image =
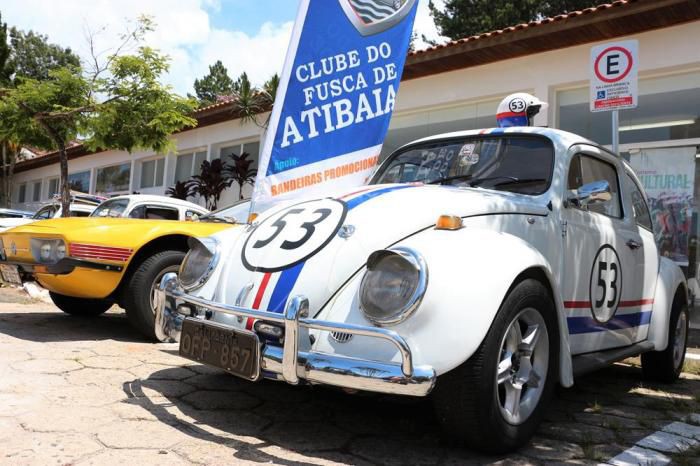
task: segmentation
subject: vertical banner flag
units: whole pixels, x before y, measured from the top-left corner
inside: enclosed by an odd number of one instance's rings
[[[280,195],[322,195],[332,189],[362,185],[375,168],[389,124],[410,40],[418,0],[301,0],[271,117],[263,145],[252,203],[268,203]]]

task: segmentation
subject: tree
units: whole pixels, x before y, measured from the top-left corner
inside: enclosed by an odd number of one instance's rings
[[[165,195],[176,199],[187,200],[187,198],[196,195],[192,188],[187,181],[177,181],[174,185],[170,187],[165,191]]]
[[[220,159],[215,159],[210,162],[206,160],[202,162],[200,174],[192,176],[187,182],[192,192],[198,194],[205,199],[207,209],[216,211],[218,202],[223,191],[232,185],[233,181],[229,174],[229,170],[226,164]]]
[[[38,80],[49,80],[49,71],[64,67],[75,68],[80,67],[80,59],[74,54],[70,48],[64,48],[58,45],[49,43],[47,36],[36,33],[32,31],[24,32],[14,27],[10,29],[10,43],[12,52],[9,61],[9,66],[16,74],[15,79],[22,78],[30,78]]]
[[[70,191],[68,180],[68,160],[65,146],[79,135],[85,137],[84,144],[89,149],[119,149],[131,152],[135,148],[151,149],[163,153],[172,148],[171,133],[193,125],[197,122],[188,115],[196,106],[195,102],[178,96],[158,81],[168,67],[168,59],[151,48],[139,46],[133,54],[121,54],[127,48],[142,42],[145,33],[152,30],[152,22],[146,17],[142,17],[135,28],[124,35],[122,44],[101,63],[94,52],[87,69],[71,65],[48,71],[48,78],[42,81],[31,78],[21,78],[15,88],[6,89],[0,99],[0,138],[12,138],[44,149],[57,150],[59,154],[62,210],[64,215],[69,215]],[[91,37],[90,49],[94,51],[94,45]]]
[[[516,2],[508,0],[445,0],[443,8],[439,8],[430,0],[429,8],[440,34],[454,40],[540,19],[572,11],[586,8],[609,1],[607,0],[524,0]]]
[[[9,63],[11,49],[8,43],[7,24],[2,22],[2,16],[0,12],[0,86],[4,86],[8,84],[12,75],[12,68],[10,62]]]
[[[231,154],[230,156],[234,164],[228,167],[230,179],[239,186],[239,199],[243,200],[243,187],[247,184],[253,185],[257,174],[257,170],[251,168],[253,160],[247,158],[251,155],[245,152],[239,155]]]
[[[221,96],[231,96],[234,92],[234,82],[228,74],[228,71],[221,61],[217,60],[214,64],[209,66],[209,73],[200,79],[195,79],[194,84],[195,92],[201,106],[211,105],[217,101]]]

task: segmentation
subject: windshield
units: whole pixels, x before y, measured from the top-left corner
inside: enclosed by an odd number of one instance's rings
[[[552,175],[554,159],[554,151],[552,143],[547,138],[527,136],[501,136],[499,137],[473,137],[448,140],[410,147],[391,156],[382,166],[373,179],[372,184],[421,182],[428,184],[446,184],[486,188],[535,195],[544,193],[549,187]]]
[[[231,223],[246,223],[248,217],[250,206],[250,200],[242,200],[232,205],[199,217],[199,221],[206,222],[218,222],[216,221]]]
[[[126,199],[115,199],[106,201],[101,204],[94,210],[90,216],[95,217],[121,217],[128,206],[130,200]]]

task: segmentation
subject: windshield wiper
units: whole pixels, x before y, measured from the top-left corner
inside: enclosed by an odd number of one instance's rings
[[[457,180],[461,180],[465,181],[471,179],[473,176],[473,174],[462,174],[464,175],[459,175],[441,178],[436,179],[426,183],[427,184],[444,184],[447,182]]]

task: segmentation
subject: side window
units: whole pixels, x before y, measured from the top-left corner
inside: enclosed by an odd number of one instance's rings
[[[32,218],[37,219],[47,219],[52,218],[54,212],[54,208],[50,206],[48,206],[41,209],[37,212],[36,212]]]
[[[90,216],[90,212],[85,211],[73,210],[75,211],[71,211],[71,216],[74,217],[88,217]]]
[[[161,220],[178,220],[179,218],[178,210],[177,209],[158,206],[145,206],[145,214],[144,218],[148,219]]]
[[[144,219],[146,215],[146,206],[142,205],[132,209],[128,216],[129,218],[140,219]]]
[[[616,218],[621,218],[622,214],[620,199],[620,191],[616,168],[611,164],[597,158],[585,155],[577,155],[572,160],[568,176],[568,184],[567,188],[572,195],[582,186],[597,181],[606,181],[609,183],[612,196],[611,200],[609,201],[589,206],[589,211]]]
[[[628,188],[630,193],[635,221],[638,225],[650,231],[653,231],[651,216],[649,209],[641,190],[632,177],[628,174],[626,174],[626,179],[628,184]]]

